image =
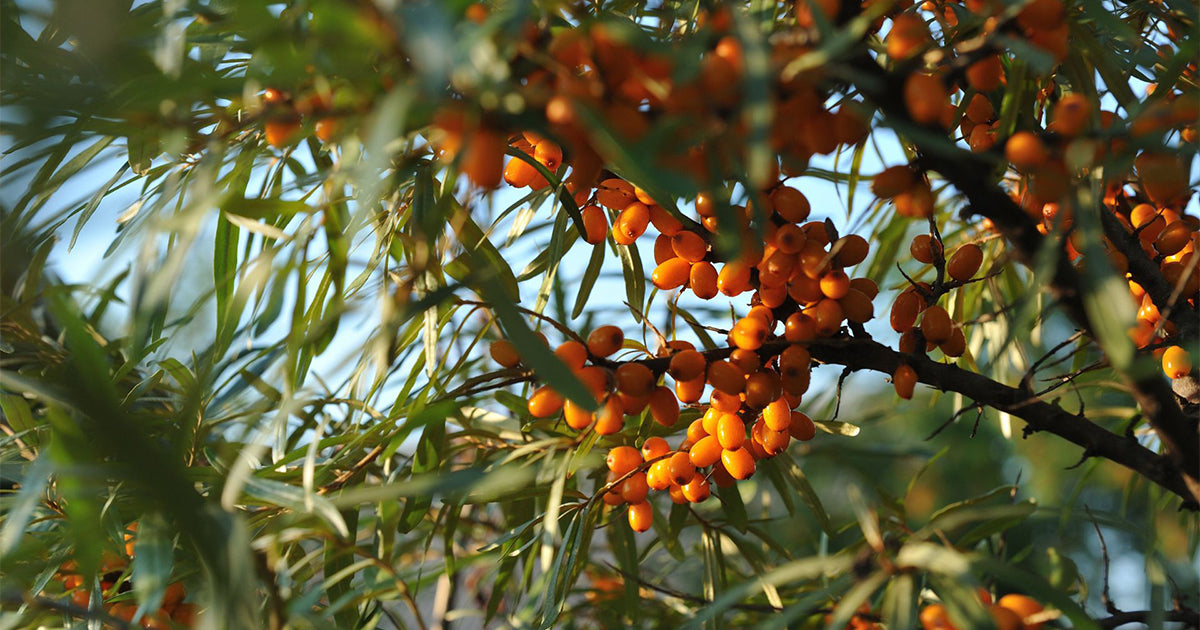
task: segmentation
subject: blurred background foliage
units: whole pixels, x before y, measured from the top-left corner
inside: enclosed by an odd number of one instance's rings
[[[642,46],[679,56],[682,77],[696,41],[665,46],[670,25],[694,22],[704,2],[503,3],[479,24],[465,19],[468,2],[193,0],[2,1],[3,122],[0,385],[6,431],[0,443],[2,627],[90,627],[179,610],[156,624],[219,628],[817,626],[843,627],[862,602],[889,628],[913,627],[920,605],[936,594],[973,628],[991,624],[970,589],[1027,593],[1063,612],[1051,626],[1095,627],[1080,607],[1102,618],[1104,584],[1120,608],[1165,612],[1176,597],[1195,607],[1197,522],[1173,497],[1122,467],[1092,458],[1050,435],[1022,439],[1020,423],[990,410],[966,413],[930,440],[967,402],[925,389],[902,405],[880,374],[858,373],[840,382],[837,366],[818,367],[804,409],[828,430],[767,464],[755,478],[694,507],[657,503],[654,530],[634,535],[621,511],[598,502],[604,442],[528,416],[528,382],[490,388],[486,342],[529,326],[563,342],[561,330],[514,307],[533,309],[583,335],[601,323],[621,324],[629,339],[653,347],[635,312],[662,329],[699,341],[647,281],[649,252],[586,245],[553,191],[479,193],[430,153],[429,124],[461,96],[515,128],[545,125],[522,101],[512,65],[532,23],[560,31],[584,20],[605,19]],[[817,216],[870,237],[873,255],[861,268],[891,295],[904,284],[895,264],[918,226],[892,216],[867,192],[868,175],[905,159],[909,146],[883,126],[856,149],[814,160],[801,182]],[[962,293],[955,313],[965,319],[1012,308],[1012,315],[973,328],[968,364],[1006,383],[1074,331],[1036,290],[1036,273],[1005,263],[999,242],[990,242],[984,267],[1004,266],[998,280]],[[344,128],[334,142],[320,142],[307,115],[294,142],[280,149],[263,140],[263,126],[290,116],[262,98],[265,88],[321,96]],[[1120,432],[1136,412],[1107,372],[1079,374],[1058,401]],[[657,173],[645,149],[665,135],[639,144],[613,139],[604,157],[626,173]],[[946,239],[970,239],[976,227],[955,218],[964,201],[948,188],[938,197]],[[1138,63],[1145,46],[1109,50],[1092,40],[1077,58]],[[697,321],[722,328],[732,322],[729,304],[682,303]],[[1120,4],[1128,32],[1157,11],[1197,9],[1146,2]],[[694,184],[665,170],[652,182],[684,201]],[[1079,23],[1109,25],[1110,2],[1087,2]],[[751,1],[748,12],[769,26],[781,4]],[[1084,343],[1072,361],[1075,370],[1100,356]],[[665,433],[644,416],[635,422],[639,436]],[[888,558],[903,558],[909,569],[892,573]],[[1178,54],[1195,54],[1195,33]],[[893,341],[885,324],[869,331]]]

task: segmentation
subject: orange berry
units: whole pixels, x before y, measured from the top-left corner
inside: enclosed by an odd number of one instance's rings
[[[682,222],[662,207],[651,203],[647,203],[650,215],[650,223],[662,234],[670,236],[677,234],[682,230],[683,226]],[[637,196],[641,200],[641,194]]]
[[[636,201],[635,189],[630,183],[618,178],[611,178],[601,181],[596,194],[598,201],[603,205],[617,211],[622,211]],[[647,223],[648,221],[648,208],[647,210]]]
[[[717,436],[713,435],[706,435],[693,444],[688,454],[690,462],[697,468],[705,468],[714,464],[720,460],[722,447]]]
[[[850,286],[850,280],[843,270],[835,269],[828,272],[821,277],[819,281],[822,293],[828,298],[834,300],[840,299],[848,293]]]
[[[922,609],[919,616],[920,621],[924,630],[959,630],[957,626],[953,625],[950,620],[945,608],[942,604],[931,604]]]
[[[791,419],[788,429],[789,435],[794,439],[801,441],[808,441],[814,438],[816,429],[815,424],[808,415],[798,411],[791,412]]]
[[[893,374],[893,385],[897,394],[902,398],[908,400],[912,398],[915,385],[917,381],[917,376],[914,369],[910,366],[906,364],[900,364]]]
[[[480,129],[472,136],[466,146],[461,158],[460,167],[463,173],[477,186],[487,189],[495,188],[501,183],[504,167],[503,160],[507,143],[505,139],[501,134],[489,129]]]
[[[1169,347],[1163,352],[1162,359],[1162,368],[1167,377],[1173,379],[1177,379],[1182,378],[1191,372],[1192,368],[1192,364],[1190,354],[1180,346],[1174,345]]]
[[[688,231],[679,231],[670,237],[672,250],[674,251],[675,255],[689,262],[694,263],[702,261],[707,254],[707,249],[708,245],[704,238],[694,232]]]
[[[1022,27],[1035,31],[1050,31],[1063,25],[1066,17],[1066,10],[1061,0],[1035,0],[1023,6],[1017,17],[1017,21]]]
[[[812,309],[812,315],[816,325],[816,331],[819,336],[826,337],[831,336],[839,330],[844,317],[844,313],[842,307],[836,300],[828,299],[821,299]]]
[[[570,368],[575,371],[583,368],[587,358],[587,350],[583,343],[572,340],[568,340],[562,344],[555,350],[555,354]]]
[[[715,267],[711,262],[702,261],[691,265],[689,277],[689,287],[698,298],[708,300],[718,295],[718,287],[719,277]]]
[[[754,457],[745,446],[732,450],[727,449],[722,451],[721,456],[721,462],[728,473],[734,478],[739,480],[743,480],[748,478],[754,474],[756,466]]]
[[[595,356],[602,357],[607,357],[618,351],[622,346],[624,339],[624,335],[620,328],[610,325],[605,325],[597,328],[588,336],[587,345],[589,353]]]
[[[672,390],[664,386],[657,386],[651,394],[648,403],[651,415],[656,422],[663,426],[669,427],[674,425],[678,420],[680,411],[678,402]]]
[[[997,630],[1022,630],[1024,626],[1021,617],[1015,612],[1008,608],[997,605],[993,605],[989,607],[989,611],[995,623]]]
[[[983,255],[981,248],[973,243],[968,243],[959,247],[947,262],[946,271],[955,280],[964,282],[972,278],[979,269],[982,263]]]
[[[919,124],[924,125],[940,124],[945,106],[948,102],[949,97],[945,87],[940,78],[932,75],[920,73],[913,73],[908,76],[904,85],[903,97],[910,117]]]
[[[638,472],[633,475],[621,484],[621,496],[624,502],[631,504],[641,503],[645,501],[650,489],[648,483],[646,473]]]
[[[966,343],[965,336],[960,327],[954,326],[952,330],[950,339],[949,339],[938,346],[947,357],[959,357],[966,351]]]
[[[649,396],[654,389],[656,378],[652,371],[644,365],[639,363],[624,363],[615,370],[617,391],[632,397],[640,397]]]
[[[557,414],[562,410],[564,403],[564,398],[557,392],[552,389],[548,386],[542,386],[536,390],[531,396],[528,402],[528,410],[531,415],[536,418],[545,418],[553,416]]]
[[[670,375],[677,380],[684,381],[693,379],[704,374],[707,362],[704,357],[700,352],[693,350],[684,350],[677,353],[672,356],[667,370]]]
[[[636,449],[630,446],[623,445],[612,448],[607,455],[606,460],[606,465],[608,469],[618,477],[622,476],[636,469],[643,461],[641,453]]]
[[[649,209],[646,205],[639,202],[633,202],[621,211],[613,225],[612,232],[615,241],[622,245],[629,245],[635,242],[647,229],[649,222]]]
[[[667,454],[671,450],[666,440],[661,437],[653,436],[646,439],[641,448],[641,452],[643,461],[649,461]]]
[[[1044,608],[1038,601],[1025,595],[1017,594],[1009,594],[1000,598],[998,605],[1013,611],[1020,616],[1023,623],[1025,619],[1042,612]],[[1025,630],[1040,630],[1045,623],[1042,622],[1032,624],[1024,623]]]
[[[745,384],[745,374],[741,369],[728,361],[716,361],[708,366],[707,380],[714,388],[727,394],[736,395],[743,391]]]
[[[1091,104],[1083,94],[1073,93],[1064,96],[1055,104],[1052,117],[1054,131],[1069,137],[1081,135],[1090,126],[1092,110]]]
[[[922,333],[927,341],[936,344],[943,343],[951,337],[952,323],[950,316],[944,308],[938,305],[934,305],[929,307],[924,311],[920,327]]]
[[[811,211],[810,203],[804,194],[797,189],[789,186],[780,186],[773,191],[770,196],[770,202],[776,213],[786,221],[790,223],[799,223],[807,219]]]
[[[682,491],[685,498],[692,503],[700,503],[708,499],[711,494],[711,490],[709,482],[703,474],[697,473],[689,483],[682,485]]]
[[[909,189],[895,196],[893,203],[897,213],[902,216],[909,218],[927,218],[933,215],[935,207],[935,200],[929,184],[924,181],[920,181]]]
[[[644,501],[639,503],[629,505],[628,512],[628,521],[631,528],[636,532],[645,532],[652,526],[653,518],[653,510],[648,501]]]
[[[932,264],[935,256],[935,251],[940,255],[942,246],[928,234],[919,234],[913,238],[910,244],[910,255],[919,262],[926,264]]]
[[[696,466],[691,462],[689,454],[683,451],[674,453],[671,457],[667,459],[669,475],[672,481],[678,485],[683,485],[689,482],[695,474]]]
[[[995,118],[995,111],[991,102],[986,96],[977,93],[972,98],[965,109],[964,114],[968,120],[978,124],[988,123]]]
[[[675,394],[681,403],[695,403],[700,401],[706,384],[705,376],[701,375],[692,379],[684,380],[677,380],[675,384]]]
[[[1192,230],[1186,222],[1181,220],[1176,220],[1166,225],[1154,240],[1154,248],[1161,254],[1168,256],[1175,254],[1181,251],[1187,246],[1191,239]]]
[[[513,156],[509,161],[505,167],[503,173],[503,179],[510,185],[517,188],[521,188],[533,185],[536,179],[541,177],[540,173],[530,164],[524,160]]]
[[[770,333],[769,326],[758,317],[746,317],[737,321],[730,332],[730,339],[738,348],[749,350],[757,350],[763,344]]]
[[[1027,171],[1043,165],[1048,158],[1047,150],[1040,137],[1029,131],[1020,131],[1010,136],[1005,145],[1005,157],[1018,171]]]
[[[856,234],[852,234],[840,238],[834,247],[837,247],[837,263],[844,267],[852,267],[864,261],[868,255],[870,246],[866,239]]]
[[[726,450],[732,450],[742,446],[746,437],[746,427],[740,418],[733,414],[723,414],[718,421],[717,431],[716,435],[721,447]]]
[[[886,38],[887,52],[889,58],[897,60],[907,58],[919,52],[921,48],[930,43],[930,31],[923,19],[915,13],[904,13],[894,17],[892,27]]]
[[[800,311],[789,316],[785,323],[785,329],[784,334],[786,339],[793,342],[810,340],[816,338],[816,322],[812,317]]]
[[[764,407],[781,395],[782,387],[780,376],[772,370],[760,370],[749,375],[745,387],[745,402],[748,407],[756,409]]]
[[[581,215],[585,229],[584,240],[590,244],[597,244],[603,241],[608,231],[608,223],[604,212],[599,206],[593,205],[588,205],[581,209]],[[514,159],[514,163],[521,161]]]
[[[602,435],[611,435],[620,431],[624,425],[624,407],[619,397],[615,395],[610,395],[605,401],[596,415],[596,420],[594,429],[597,434]]]
[[[691,265],[686,259],[675,257],[660,264],[653,270],[651,280],[658,289],[666,291],[675,289],[686,284],[689,280]]]
[[[514,368],[520,364],[520,357],[514,344],[507,340],[496,340],[490,344],[489,353],[492,359],[505,368]]]
[[[991,55],[969,65],[966,70],[966,77],[969,86],[980,92],[989,92],[998,88],[1001,84],[1003,76],[1003,66],[999,55]]]
[[[790,427],[792,416],[792,411],[790,406],[785,398],[779,398],[765,407],[762,413],[762,417],[766,426],[775,431],[782,431],[786,430]]]
[[[858,290],[851,288],[844,297],[838,301],[847,320],[857,323],[864,323],[874,318],[874,306],[870,297]]]
[[[891,199],[914,186],[915,178],[914,171],[907,165],[896,165],[882,171],[873,178],[872,185],[872,193],[882,199]]]

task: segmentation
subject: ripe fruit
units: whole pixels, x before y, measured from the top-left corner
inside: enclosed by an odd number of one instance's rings
[[[593,205],[588,205],[581,209],[581,215],[585,229],[584,240],[590,244],[597,244],[603,241],[609,229],[606,217],[604,212],[599,206]],[[515,159],[510,164],[518,162],[524,163],[522,161]]]
[[[606,460],[606,467],[618,477],[625,475],[635,469],[643,462],[641,454],[638,450],[632,447],[623,445],[612,448],[607,455]]]
[[[1013,611],[1020,616],[1021,620],[1023,621],[1031,616],[1042,612],[1045,608],[1036,600],[1023,594],[1009,594],[1000,598],[998,605]],[[1040,622],[1033,624],[1024,624],[1025,630],[1040,630],[1044,624]]]
[[[730,332],[730,339],[738,348],[748,350],[756,350],[761,347],[770,332],[767,324],[757,317],[746,317],[737,321]]]
[[[587,345],[589,353],[595,356],[602,357],[607,357],[618,351],[622,346],[624,339],[624,335],[620,328],[610,325],[597,327],[587,338]]]
[[[791,412],[791,419],[788,430],[791,437],[800,441],[807,441],[812,439],[815,435],[816,428],[814,423],[808,415],[798,411]]]
[[[1010,609],[999,605],[993,605],[989,607],[989,611],[995,623],[997,630],[1022,630],[1024,626],[1022,619],[1017,613]]]
[[[706,435],[697,441],[692,446],[688,453],[689,459],[696,468],[704,468],[712,465],[719,461],[721,455],[722,447],[717,437],[713,435]]]
[[[661,263],[653,270],[651,280],[658,289],[666,291],[675,289],[684,285],[688,282],[691,268],[689,261],[679,257],[675,257]]]
[[[596,414],[595,432],[600,435],[611,435],[620,431],[624,425],[624,407],[619,397],[615,395],[610,395],[604,402],[600,409]]]
[[[743,446],[734,450],[723,450],[721,454],[721,462],[727,472],[734,478],[739,480],[743,480],[748,478],[754,474],[756,466],[754,457],[747,448]]]
[[[575,404],[574,402],[567,400],[564,404],[563,410],[564,418],[568,426],[576,430],[581,431],[587,428],[591,424],[594,419],[594,414],[586,409]]]
[[[912,398],[917,378],[915,370],[910,366],[906,364],[900,364],[893,374],[893,385],[897,394],[903,399],[908,400]]]
[[[628,519],[630,527],[636,532],[645,532],[652,526],[653,518],[653,511],[648,501],[629,505],[628,512]]]
[[[502,135],[492,130],[482,129],[471,137],[462,155],[460,166],[464,174],[477,186],[487,189],[495,188],[501,182],[504,168],[503,160],[507,143]]]
[[[886,40],[888,57],[892,59],[905,59],[917,53],[922,47],[930,42],[930,32],[928,27],[920,16],[914,13],[904,13],[894,17],[892,27],[887,36]]]
[[[536,418],[545,418],[553,416],[557,414],[562,410],[564,403],[564,399],[559,393],[547,386],[543,386],[534,391],[528,402],[528,410],[531,415]]]
[[[264,125],[264,132],[267,143],[276,148],[282,148],[290,144],[301,127],[300,120],[293,118],[287,119],[278,119],[268,120]]]
[[[926,630],[957,630],[957,626],[954,626],[950,621],[944,606],[938,602],[927,606],[922,609],[919,616],[922,627]]]
[[[973,243],[967,243],[958,248],[947,263],[946,270],[949,275],[957,281],[964,282],[972,278],[979,269],[982,263],[983,255],[981,248]]]
[[[1005,144],[1005,157],[1018,171],[1027,171],[1042,165],[1049,158],[1045,145],[1037,135],[1028,131],[1019,131],[1011,136]]]
[[[903,333],[912,329],[923,303],[922,299],[916,292],[906,291],[898,295],[892,307],[890,318],[891,327],[897,332]]]
[[[830,271],[822,276],[819,281],[820,288],[823,294],[830,299],[835,300],[841,299],[848,293],[850,286],[850,280],[843,270],[838,269]]]
[[[908,165],[899,165],[887,168],[875,176],[872,182],[872,192],[878,197],[884,199],[891,199],[912,187],[916,178],[913,171]]]
[[[689,287],[698,298],[707,300],[715,297],[718,293],[718,273],[712,263],[706,261],[702,261],[692,265],[690,270]]]
[[[913,73],[905,80],[903,97],[910,117],[919,124],[924,125],[940,124],[943,113],[944,107],[948,101],[948,94],[940,78],[927,74]]]
[[[505,368],[513,368],[520,364],[520,357],[516,350],[515,345],[507,340],[498,340],[491,343],[489,349],[489,353],[492,359]]]
[[[672,355],[667,372],[678,381],[688,381],[704,374],[706,366],[706,360],[700,352],[693,350],[684,350]]]
[[[673,426],[679,419],[679,404],[673,392],[665,386],[657,386],[650,395],[648,404],[652,418],[661,425],[667,427]]]
[[[927,341],[935,344],[939,344],[949,340],[951,333],[952,321],[945,309],[938,305],[933,305],[924,311],[920,328]]]
[[[707,380],[714,388],[727,394],[736,395],[743,391],[745,384],[745,375],[742,370],[728,361],[718,361],[708,365]]]
[[[999,55],[992,55],[975,62],[966,68],[966,76],[969,86],[980,92],[989,92],[999,87],[1003,77],[1003,67]]]
[[[697,473],[690,482],[682,486],[682,491],[687,500],[692,503],[700,503],[708,499],[711,494],[711,490],[709,482],[703,474]]]
[[[1061,134],[1071,137],[1077,136],[1086,131],[1090,123],[1092,110],[1090,102],[1082,94],[1075,93],[1066,95],[1055,104],[1052,117],[1054,130]]]
[[[696,466],[691,462],[689,454],[685,452],[677,452],[667,459],[670,479],[677,485],[683,485],[689,482],[695,474]]]
[[[1173,379],[1178,379],[1183,377],[1192,371],[1192,362],[1189,353],[1180,346],[1174,345],[1169,347],[1163,352],[1162,359],[1162,368],[1167,377]]]
[[[694,263],[699,262],[704,259],[707,253],[707,242],[699,235],[690,231],[679,231],[670,237],[671,246],[676,256],[689,262]]]
[[[807,219],[811,210],[811,206],[805,195],[799,190],[789,186],[780,186],[771,193],[770,202],[776,213],[786,221],[790,223],[801,223]]]
[[[925,264],[932,264],[934,260],[934,252],[941,253],[941,244],[933,240],[930,234],[919,234],[913,238],[910,244],[910,254],[916,260]]]
[[[746,430],[745,426],[739,417],[734,414],[723,414],[719,419],[716,434],[721,447],[727,450],[731,450],[739,448],[745,442],[746,436]]]
[[[641,448],[641,454],[644,461],[650,461],[667,454],[671,450],[666,440],[660,437],[653,436],[646,439]]]

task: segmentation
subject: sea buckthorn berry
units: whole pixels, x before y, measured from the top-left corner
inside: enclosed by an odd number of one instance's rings
[[[948,102],[949,98],[946,88],[940,78],[932,75],[920,73],[913,73],[908,76],[904,84],[903,95],[907,110],[912,119],[919,124],[924,125],[940,124],[945,106]]]
[[[664,386],[659,386],[654,389],[649,398],[648,405],[653,419],[661,425],[667,427],[673,426],[678,420],[680,411],[678,402],[672,390]]]
[[[917,293],[905,291],[898,295],[892,307],[890,317],[890,324],[894,331],[902,333],[912,329],[922,306],[923,301]]]
[[[703,426],[703,419],[698,418],[690,424],[686,433],[686,439],[685,443],[689,445],[686,447],[681,446],[680,450],[684,450],[686,448],[690,448],[690,444],[694,444],[704,437],[709,435]]]
[[[647,473],[647,485],[652,489],[658,491],[666,490],[671,484],[667,461],[658,461],[651,465]]]
[[[833,335],[839,330],[844,317],[844,313],[841,306],[837,301],[830,299],[823,299],[816,304],[812,310],[814,320],[816,324],[816,331],[819,336],[826,337]]]
[[[545,418],[553,416],[557,414],[562,410],[564,403],[564,399],[559,393],[547,386],[543,386],[534,391],[528,402],[528,410],[531,415],[536,418]]]
[[[611,435],[620,431],[624,426],[624,407],[620,399],[614,395],[610,395],[605,401],[596,415],[596,420],[594,429],[597,434],[602,435]]]
[[[521,188],[531,186],[537,179],[542,177],[536,168],[521,158],[513,157],[509,161],[505,167],[503,173],[503,178],[505,182],[514,187]],[[605,230],[607,230],[607,221],[605,221]],[[591,232],[590,226],[588,230],[590,236]],[[602,213],[600,218],[604,219]]]
[[[650,223],[662,234],[670,236],[679,233],[683,227],[682,222],[665,209],[655,204],[647,204],[649,208],[649,213]]]
[[[301,125],[300,120],[293,118],[286,119],[276,119],[268,120],[264,125],[264,132],[265,138],[268,144],[275,148],[282,148],[290,145],[295,138],[300,129]]]
[[[801,441],[808,441],[815,437],[816,428],[814,423],[808,415],[798,411],[792,411],[791,418],[788,429],[790,436],[794,439]]]
[[[576,375],[580,380],[589,390],[598,402],[611,389],[612,373],[606,368],[595,366],[587,366],[577,371]]]
[[[988,125],[979,124],[972,129],[967,138],[967,142],[971,150],[978,153],[989,151],[996,143],[997,137],[993,129]]]
[[[915,182],[915,175],[912,169],[907,165],[897,165],[885,169],[874,177],[871,186],[873,194],[882,199],[891,199],[911,188]]]
[[[694,443],[689,451],[689,458],[692,464],[697,468],[705,468],[714,464],[720,460],[722,447],[717,436],[713,435],[708,435],[703,437]]]
[[[787,375],[798,370],[808,371],[810,368],[811,356],[808,350],[802,345],[790,345],[780,353],[778,360],[779,369],[781,373]]]
[[[717,427],[720,417],[726,412],[715,406],[710,406],[700,418],[704,431],[708,435],[716,435]]]
[[[857,323],[864,323],[870,320],[874,317],[874,308],[872,300],[867,295],[853,288],[848,291],[846,295],[838,301],[847,320]]]
[[[714,298],[718,293],[718,273],[713,263],[702,261],[691,265],[689,279],[689,288],[698,298],[706,300]]]
[[[645,440],[641,448],[641,454],[644,461],[650,461],[667,454],[671,450],[666,440],[662,437],[652,436]]]
[[[703,354],[694,350],[683,350],[673,355],[670,360],[667,371],[674,379],[685,381],[693,379],[704,374],[707,364]]]
[[[951,278],[960,282],[965,282],[973,277],[979,270],[982,263],[983,255],[981,248],[977,245],[972,243],[968,243],[959,247],[947,262],[946,271]]]
[[[730,353],[728,360],[737,366],[746,374],[751,375],[761,367],[761,360],[755,351],[738,348]]]
[[[892,27],[886,38],[886,44],[888,57],[895,60],[905,59],[915,54],[931,41],[929,28],[921,17],[914,13],[903,13],[894,17]]]
[[[630,446],[623,445],[612,448],[607,455],[606,460],[606,465],[609,470],[617,476],[622,476],[636,469],[643,461],[641,453],[636,449]]]
[[[757,297],[760,301],[762,306],[768,308],[777,308],[782,306],[788,296],[787,288],[786,284],[781,284],[777,286],[762,286],[757,293]]]
[[[964,112],[965,117],[976,124],[981,124],[989,122],[995,117],[995,111],[990,100],[982,94],[977,93],[972,98],[968,104]]]
[[[514,344],[507,340],[498,340],[491,343],[489,349],[489,353],[492,359],[505,368],[512,368],[520,365],[520,357],[516,349]]]
[[[619,400],[621,404],[621,408],[625,415],[637,415],[642,413],[648,405],[650,398],[649,394],[645,395],[636,396],[621,392],[617,392],[616,396]]]
[[[604,211],[598,206],[594,205],[588,205],[581,209],[581,216],[585,230],[583,236],[585,241],[590,244],[597,244],[603,242],[608,231],[609,227]],[[514,159],[512,163],[520,162],[520,160]]]
[[[711,494],[710,484],[704,474],[696,473],[691,481],[681,487],[683,494],[690,503],[699,503],[703,502],[709,498]]]
[[[593,355],[599,357],[607,357],[618,351],[622,346],[624,339],[624,335],[620,328],[610,325],[597,327],[588,337],[587,343],[588,351]]]
[[[686,259],[675,257],[660,264],[653,270],[651,278],[653,285],[662,291],[673,290],[686,284],[689,280],[691,265]]]
[[[616,242],[622,245],[631,245],[645,232],[649,224],[649,210],[647,206],[639,202],[633,202],[620,213],[613,225],[612,233]]]
[[[1090,124],[1092,111],[1092,105],[1083,94],[1074,93],[1063,96],[1054,106],[1052,118],[1054,131],[1069,137],[1077,136],[1086,131]]]
[[[1015,612],[1010,609],[997,605],[989,606],[989,612],[993,618],[997,630],[1023,630],[1024,625],[1020,616]]]
[[[789,223],[778,228],[775,233],[774,240],[775,245],[779,251],[788,254],[794,254],[800,251],[806,242],[807,236],[805,232],[797,225]]]
[[[870,247],[865,238],[855,234],[851,234],[838,239],[834,246],[837,250],[837,263],[845,267],[852,267],[864,261],[868,255]]]
[[[910,255],[919,262],[926,264],[932,264],[935,256],[935,251],[940,254],[942,245],[933,239],[930,234],[919,234],[912,239],[910,246]]]
[[[1003,66],[999,55],[989,55],[969,65],[966,70],[966,78],[969,86],[980,92],[989,92],[1000,87],[1003,77]]]
[[[949,339],[938,346],[945,356],[955,358],[963,355],[966,349],[966,343],[965,336],[960,327],[954,326]]]
[[[786,340],[793,342],[806,341],[816,338],[816,323],[811,316],[802,312],[790,314],[785,323],[784,335]]]
[[[1130,220],[1134,228],[1138,229],[1138,235],[1144,242],[1152,242],[1160,235],[1166,225],[1166,221],[1161,210],[1152,205],[1143,203],[1133,207],[1130,214]]]
[[[868,278],[853,278],[850,283],[852,289],[860,291],[870,299],[873,301],[879,292],[879,287],[874,281]]]
[[[759,409],[765,406],[780,396],[782,392],[782,383],[779,375],[770,370],[761,370],[748,375],[744,392],[746,405],[754,409]]]
[[[668,489],[669,495],[673,503],[678,504],[684,504],[688,503],[686,496],[684,496],[681,485],[673,483],[672,482]]]
[[[1154,240],[1154,247],[1157,252],[1166,256],[1175,254],[1183,250],[1190,242],[1192,230],[1185,221],[1175,220],[1165,226]]]
[[[1010,136],[1005,145],[1005,157],[1018,171],[1029,171],[1044,164],[1048,158],[1047,150],[1041,139],[1034,133],[1027,131],[1020,131]]]
[[[1192,371],[1192,363],[1190,354],[1180,346],[1174,345],[1167,348],[1162,355],[1162,364],[1163,370],[1167,377],[1173,379],[1177,379],[1182,378]]]
[[[587,350],[585,345],[577,341],[569,340],[559,346],[555,351],[555,355],[559,357],[568,367],[575,371],[583,368],[587,358]]]
[[[920,181],[907,190],[897,195],[893,200],[894,207],[898,215],[909,218],[927,218],[932,216],[935,206],[935,200],[931,189],[928,183],[924,181]]]
[[[730,340],[739,348],[749,350],[757,350],[765,341],[770,332],[767,324],[757,317],[744,317],[736,322],[730,332]]]
[[[821,277],[819,281],[822,293],[828,298],[834,300],[838,300],[845,296],[848,292],[850,287],[850,280],[843,270],[835,269],[828,272]]]
[[[944,606],[940,603],[936,603],[925,606],[921,611],[919,617],[921,623],[924,630],[959,630],[958,627],[952,624]]]
[[[793,275],[788,284],[788,295],[799,304],[804,305],[811,305],[824,298],[820,288],[819,280],[815,278],[810,278],[806,273],[801,273]]]
[[[811,211],[811,206],[805,195],[797,189],[789,186],[780,186],[771,193],[770,202],[776,213],[786,221],[790,223],[800,223],[807,219]]]
[[[727,450],[732,450],[738,448],[744,443],[746,435],[746,429],[744,424],[740,418],[733,414],[723,414],[719,420],[716,435],[721,447]]]
[[[721,456],[721,462],[728,473],[734,478],[739,480],[743,480],[748,478],[754,474],[756,466],[754,457],[745,446],[732,450],[727,449],[722,451]]]
[[[677,380],[675,384],[675,394],[681,403],[687,403],[689,404],[699,402],[702,397],[706,382],[704,374],[692,379],[684,380]]]
[[[714,389],[709,400],[711,407],[723,413],[737,413],[741,408],[742,404],[740,395],[727,393],[718,389]]]
[[[639,503],[629,505],[628,512],[628,519],[630,527],[636,532],[644,532],[651,528],[653,521],[653,510],[648,501],[644,501]]]
[[[471,137],[465,148],[461,160],[461,170],[477,186],[487,189],[495,188],[502,180],[504,165],[503,160],[507,144],[505,138],[500,134],[494,131],[486,129],[481,129]]]
[[[730,297],[734,297],[750,289],[751,271],[750,267],[736,262],[725,263],[719,274],[717,284],[719,292]]]
[[[705,257],[707,253],[707,243],[703,237],[691,231],[680,231],[671,236],[671,246],[676,256],[693,263],[702,261]]]
[[[594,414],[586,409],[575,404],[574,402],[567,400],[564,404],[563,411],[565,420],[568,426],[573,429],[581,431],[589,427],[594,419]]]
[[[792,417],[792,410],[786,399],[779,398],[766,406],[762,413],[762,417],[766,426],[771,429],[777,431],[787,430],[790,426]]]
[[[695,473],[696,467],[692,464],[689,454],[681,451],[674,454],[667,460],[670,477],[673,483],[679,485],[683,485],[690,481]]]
[[[624,180],[617,178],[611,178],[601,181],[597,189],[597,200],[602,204],[616,211],[622,211],[636,201],[634,187]]]
[[[716,389],[728,394],[735,395],[739,394],[744,390],[745,382],[745,374],[738,367],[727,361],[716,361],[709,365],[707,375],[708,382]]]
[[[760,442],[765,453],[769,456],[774,456],[786,451],[791,439],[789,431],[775,431],[768,428],[764,428]]]
[[[660,234],[655,240],[653,246],[653,254],[656,265],[661,264],[676,257],[670,245],[670,237]]]
[[[950,338],[952,326],[952,320],[944,308],[938,305],[932,305],[924,311],[920,328],[926,340],[934,344],[941,344]]]
[[[1020,594],[1009,594],[1000,598],[998,605],[1013,611],[1021,617],[1023,624],[1025,619],[1042,612],[1044,608],[1038,601],[1028,596]],[[1037,623],[1025,623],[1024,630],[1040,630],[1045,622],[1039,622]]]
[[[908,400],[912,398],[917,378],[915,370],[910,366],[906,364],[900,364],[893,374],[892,380],[896,393],[903,399]]]
[[[650,489],[649,487],[646,473],[638,472],[633,475],[621,484],[621,494],[622,498],[626,503],[635,504],[645,501]]]

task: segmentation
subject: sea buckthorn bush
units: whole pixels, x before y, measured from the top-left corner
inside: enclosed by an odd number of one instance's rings
[[[1068,0],[525,2],[66,2],[5,4],[0,279],[0,502],[0,603],[13,627],[273,628],[512,627],[1084,628],[1197,626],[1200,383],[1194,361],[1200,329],[1197,10],[1193,3]]]

